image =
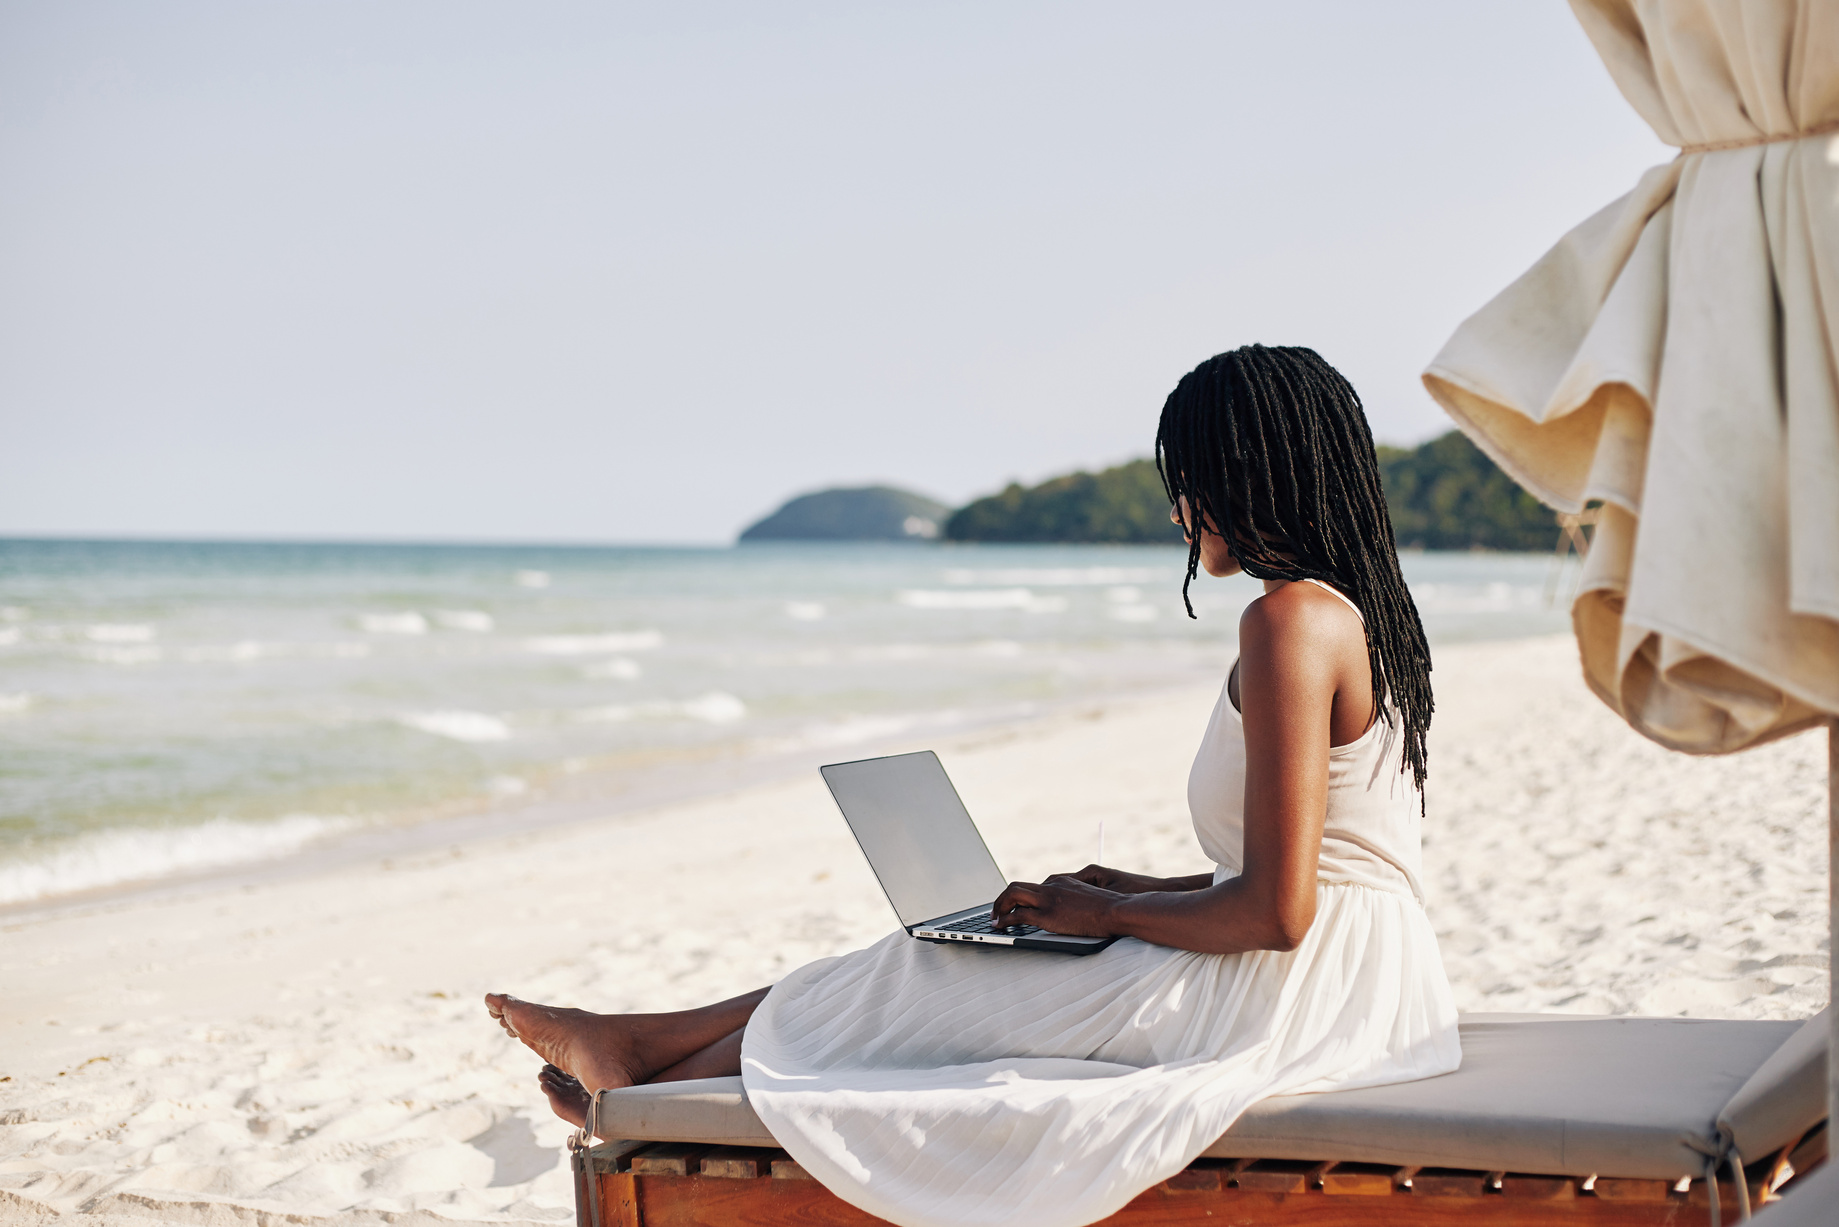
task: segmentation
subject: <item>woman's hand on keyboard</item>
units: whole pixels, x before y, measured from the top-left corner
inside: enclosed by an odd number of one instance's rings
[[[997,898],[992,908],[992,924],[1001,927],[1028,924],[1057,934],[1100,937],[1113,936],[1109,918],[1112,905],[1125,896],[1120,892],[1088,884],[1077,875],[1053,875],[1044,883],[1011,882]]]

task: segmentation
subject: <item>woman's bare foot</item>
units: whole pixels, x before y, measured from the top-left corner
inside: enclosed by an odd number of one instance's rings
[[[642,1083],[653,1071],[642,1057],[640,1041],[630,1020],[621,1015],[600,1015],[576,1009],[535,1005],[505,994],[486,994],[487,1011],[511,1034],[549,1063],[577,1079],[588,1093],[601,1089],[626,1087]]]
[[[556,1115],[578,1128],[584,1128],[592,1097],[581,1082],[553,1064],[546,1064],[539,1073],[539,1083]]]

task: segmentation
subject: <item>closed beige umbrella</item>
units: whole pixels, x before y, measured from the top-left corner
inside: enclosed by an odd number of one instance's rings
[[[1572,614],[1588,684],[1641,733],[1673,749],[1702,754],[1732,752],[1832,720],[1839,711],[1839,0],[1572,0],[1572,7],[1625,97],[1679,157],[1646,173],[1630,193],[1587,220],[1459,328],[1423,376],[1428,390],[1477,444],[1542,501],[1571,513],[1596,500],[1603,506]],[[1829,1062],[1829,1104],[1839,1109],[1839,1060]],[[1839,786],[1839,723],[1833,729],[1835,786]]]

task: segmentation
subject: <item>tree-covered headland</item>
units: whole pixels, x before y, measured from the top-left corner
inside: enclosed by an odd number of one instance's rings
[[[997,494],[975,500],[951,514],[943,533],[949,540],[999,542],[1181,543],[1182,533],[1169,519],[1169,504],[1153,462],[1143,458],[1096,473],[1076,472],[1027,487],[1014,482]]]
[[[1558,536],[1553,513],[1522,490],[1459,432],[1453,431],[1415,448],[1379,447],[1377,453],[1396,538],[1400,547],[1434,549],[1547,550]],[[943,535],[949,540],[995,542],[1180,543],[1182,534],[1168,521],[1168,503],[1152,462],[1144,458],[1095,473],[1077,472],[1027,487],[1017,483],[956,510],[945,523]]]

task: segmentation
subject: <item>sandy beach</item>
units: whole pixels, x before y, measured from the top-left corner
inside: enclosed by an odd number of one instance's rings
[[[573,1221],[562,1138],[535,1084],[536,1059],[489,1023],[477,999],[488,989],[602,1010],[675,1009],[761,985],[801,962],[871,942],[891,928],[891,915],[816,775],[710,799],[250,888],[217,888],[10,920],[0,935],[0,1219],[363,1223]],[[1810,734],[1726,760],[1671,756],[1628,731],[1584,690],[1570,640],[1561,637],[1440,649],[1426,853],[1428,901],[1462,1010],[1804,1018],[1825,1001],[1824,738]],[[1218,689],[1217,682],[1147,699],[1109,701],[1041,722],[936,743],[1006,872],[1028,878],[1092,860],[1103,819],[1107,862],[1167,874],[1205,868],[1186,821],[1186,769]]]

